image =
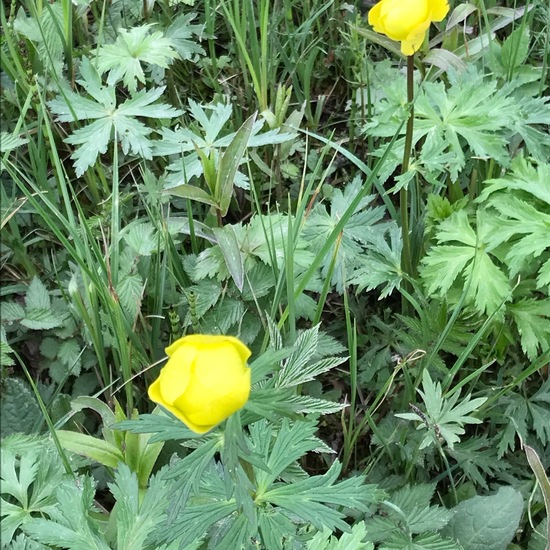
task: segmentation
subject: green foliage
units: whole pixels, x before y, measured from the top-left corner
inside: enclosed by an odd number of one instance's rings
[[[48,103],[51,112],[57,115],[56,120],[60,122],[88,121],[93,120],[91,124],[77,129],[66,139],[67,143],[78,146],[72,155],[77,176],[81,176],[88,168],[94,164],[98,156],[105,153],[110,142],[114,139],[116,143],[120,143],[125,154],[131,153],[147,159],[152,159],[152,143],[148,136],[153,131],[135,117],[144,117],[162,119],[180,116],[180,111],[168,105],[155,103],[163,94],[165,88],[154,88],[147,91],[142,90],[118,105],[114,86],[103,86],[96,70],[88,59],[84,57],[80,66],[81,79],[77,81],[90,97],[85,97],[68,89],[63,89],[63,94]]]
[[[549,288],[547,273],[550,269],[550,242],[548,238],[549,217],[547,213],[550,202],[549,174],[550,165],[541,162],[536,168],[520,157],[513,162],[511,173],[501,178],[488,180],[477,202],[479,205],[475,214],[475,231],[472,226],[474,217],[468,215],[469,209],[447,210],[448,215],[435,224],[435,244],[422,261],[423,267],[421,274],[427,286],[428,293],[457,300],[457,289],[466,293],[465,299],[481,314],[498,314],[513,320],[521,339],[522,350],[531,359],[549,349],[550,313]]]
[[[0,414],[2,418],[1,429],[2,438],[19,432],[24,434],[28,434],[32,433],[41,413],[35,397],[31,389],[26,382],[18,378],[10,377],[3,380],[2,397],[0,409]]]
[[[18,322],[25,327],[34,330],[45,330],[55,328],[60,326],[64,323],[66,316],[52,308],[50,296],[48,291],[41,281],[36,277],[31,282],[25,294],[25,307],[18,303],[14,302],[10,302],[3,304],[2,318],[3,322]]]
[[[389,549],[440,549],[459,550],[460,546],[448,539],[441,537],[438,533],[451,519],[453,513],[440,506],[434,506],[430,505],[435,489],[435,485],[417,485],[412,487],[406,486],[392,494],[390,500],[383,502],[380,508],[380,513],[366,520],[366,527],[370,540],[381,543],[380,548]]]
[[[223,173],[220,165],[222,156],[221,151],[230,147],[232,143],[238,143],[237,132],[223,132],[231,118],[233,111],[232,104],[219,102],[208,105],[202,105],[189,99],[189,114],[191,118],[191,125],[173,130],[166,128],[160,130],[161,139],[154,143],[153,154],[157,156],[182,155],[168,165],[167,187],[173,193],[179,189],[189,190],[186,184],[194,178],[198,178],[204,174],[208,183],[209,177],[207,170],[217,170]],[[277,129],[261,132],[266,120],[261,119],[253,122],[244,140],[240,140],[246,148],[254,148],[270,145],[276,145],[294,139],[294,133],[282,132]],[[249,188],[248,178],[238,170],[234,174],[234,184],[245,189]],[[238,158],[237,167],[242,162]]]
[[[310,550],[374,550],[374,545],[370,542],[363,542],[366,537],[366,531],[365,524],[363,522],[353,525],[351,533],[343,533],[339,539],[331,535],[332,532],[328,529],[318,533],[308,542],[307,549]]]
[[[456,3],[406,68],[396,48],[366,27],[366,4],[311,1],[195,3],[191,0],[113,0],[107,3],[29,0],[1,4],[1,284],[2,547],[20,550],[108,548],[174,550],[330,550],[546,548],[543,493],[537,490],[529,462],[544,488],[550,438],[549,388],[545,370],[550,352],[550,164],[547,5],[543,2]],[[146,390],[163,364],[166,346],[188,332],[236,335],[251,348],[252,390],[244,408],[201,437],[148,401]],[[408,170],[402,170],[407,129],[413,129]],[[413,84],[414,120],[406,125],[411,108],[406,75]]]
[[[493,160],[506,167],[510,164],[506,146],[512,136],[519,135],[530,153],[540,162],[545,162],[550,151],[550,137],[540,128],[550,120],[550,109],[547,98],[539,98],[518,92],[519,82],[513,81],[503,86],[495,79],[489,79],[471,63],[465,72],[449,71],[449,87],[442,82],[424,82],[416,98],[413,144],[421,143],[419,158],[411,163],[408,173],[398,178],[396,189],[408,184],[417,173],[427,181],[437,185],[446,172],[455,182],[472,156]],[[380,100],[374,103],[375,117],[365,125],[364,130],[367,135],[381,137],[391,137],[400,126],[407,112],[403,107],[406,101],[405,86],[394,87],[394,81],[403,82],[397,70],[386,64],[377,68],[373,89]],[[403,141],[392,152],[393,162],[388,165],[385,174],[387,178],[398,164],[402,154]]]
[[[131,93],[135,94],[137,90],[137,83],[145,84],[146,81],[142,63],[146,63],[150,68],[159,67],[166,69],[169,65],[178,55],[171,40],[160,31],[151,32],[151,23],[128,30],[124,29],[118,29],[118,36],[114,44],[105,44],[98,48],[97,63],[97,69],[100,76],[108,72],[107,84],[112,87],[121,80]]]
[[[464,424],[479,424],[483,421],[468,414],[479,408],[487,399],[486,397],[478,398],[472,400],[470,395],[466,396],[459,403],[460,393],[456,392],[447,397],[443,396],[440,382],[434,383],[428,371],[426,369],[423,374],[423,391],[417,390],[423,399],[426,410],[425,414],[415,407],[415,413],[403,413],[395,415],[401,418],[419,421],[418,430],[423,429],[428,430],[421,443],[420,449],[434,444],[438,445],[444,440],[450,449],[454,450],[454,444],[460,441],[460,436],[465,433]]]
[[[43,514],[50,515],[54,509],[55,500],[54,495],[63,476],[64,472],[62,465],[51,446],[41,442],[32,441],[32,448],[21,449],[11,448],[10,438],[2,440],[1,459],[1,487],[2,501],[0,530],[3,544],[9,543],[16,532],[23,526],[27,525],[33,518]]]
[[[484,548],[490,550],[496,550],[504,548],[511,542],[519,523],[524,508],[523,499],[520,493],[511,487],[502,486],[493,496],[479,496],[463,501],[453,509],[454,514],[444,532],[445,534],[453,536],[465,549],[480,550]]]

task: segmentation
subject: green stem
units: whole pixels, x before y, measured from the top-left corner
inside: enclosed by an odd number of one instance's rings
[[[414,106],[413,102],[414,96],[414,84],[413,80],[414,70],[414,54],[407,57],[407,101],[410,106],[409,117],[407,122],[401,174],[405,174],[408,170],[411,151],[413,133],[414,113]],[[409,231],[409,219],[408,188],[404,187],[400,189],[400,206],[402,237],[403,242],[402,263],[401,267],[404,273],[413,277],[413,272],[411,252],[411,247]],[[405,311],[408,307],[405,298],[402,305]]]

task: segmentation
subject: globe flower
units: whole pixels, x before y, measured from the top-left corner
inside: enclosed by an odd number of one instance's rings
[[[241,408],[248,400],[251,383],[250,370],[246,365],[251,353],[247,346],[235,337],[219,335],[188,335],[176,341],[165,350],[170,359],[161,370],[159,377],[149,387],[148,394],[151,400],[168,410],[193,431],[200,434],[207,432]]]
[[[401,42],[401,49],[402,53],[409,56],[419,49],[423,42],[427,31],[431,22],[439,22],[446,16],[449,10],[448,0],[381,0],[369,11],[368,20],[376,32],[384,34],[393,40]]]

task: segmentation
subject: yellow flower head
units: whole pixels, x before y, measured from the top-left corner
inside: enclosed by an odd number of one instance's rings
[[[381,0],[369,11],[368,20],[376,32],[384,34],[393,40],[401,42],[401,52],[406,55],[411,55],[421,47],[425,36],[431,22],[439,22],[446,16],[449,10],[448,0]]]
[[[247,366],[247,361],[251,354],[250,350],[238,339],[230,336],[216,335],[190,335],[179,339],[165,350],[169,358],[157,379],[150,386],[148,392],[150,399],[175,415],[193,431],[203,435],[242,407],[248,399],[251,385],[250,370]]]

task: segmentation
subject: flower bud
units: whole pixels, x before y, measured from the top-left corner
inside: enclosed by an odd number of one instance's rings
[[[159,377],[150,386],[148,392],[150,399],[166,409],[182,421],[193,431],[200,434],[207,432],[241,408],[248,399],[250,391],[250,370],[246,365],[251,353],[247,346],[235,337],[219,335],[189,335],[179,339],[166,349],[169,360],[161,371]]]

